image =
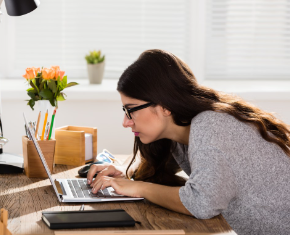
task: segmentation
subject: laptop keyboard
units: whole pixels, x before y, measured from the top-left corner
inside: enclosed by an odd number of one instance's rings
[[[110,197],[108,198],[117,197],[125,197],[122,195],[117,194],[113,191],[109,192],[110,191],[106,188],[102,190],[100,190],[95,194],[91,193],[92,189],[87,183],[87,180],[79,179],[75,179],[77,180],[67,180],[69,186],[74,197],[75,198],[82,198],[101,197]]]

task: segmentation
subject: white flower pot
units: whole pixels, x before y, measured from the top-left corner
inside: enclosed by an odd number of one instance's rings
[[[88,72],[88,73],[90,84],[100,84],[102,83],[103,75],[104,75],[105,61],[104,62],[96,64],[87,64]]]

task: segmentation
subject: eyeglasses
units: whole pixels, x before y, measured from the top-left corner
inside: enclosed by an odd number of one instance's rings
[[[127,118],[131,120],[132,119],[131,114],[133,112],[146,108],[154,104],[151,102],[148,103],[144,104],[139,106],[128,109],[124,106],[123,105],[123,110],[125,113],[127,117]]]

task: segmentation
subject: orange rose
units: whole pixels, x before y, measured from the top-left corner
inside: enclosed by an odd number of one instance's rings
[[[58,70],[60,71],[57,71],[55,75],[55,79],[58,79],[59,76],[61,81],[62,80],[65,73],[65,71],[64,71]]]
[[[42,75],[43,79],[49,80],[50,79],[54,79],[55,75],[55,71],[52,69],[44,68],[42,71]]]
[[[36,77],[38,72],[40,72],[40,68],[37,68],[33,67],[31,68],[27,68],[26,70],[26,74],[22,76],[27,79],[27,80],[32,79]]]
[[[41,72],[40,69],[41,68],[38,68],[32,67],[34,70],[37,77],[37,74]]]
[[[59,66],[51,66],[51,70],[52,68],[55,72],[61,69],[60,68]]]
[[[55,72],[55,77],[56,81],[58,78],[59,76],[61,81],[62,80],[65,73],[65,71],[61,71],[59,66],[51,66],[51,70],[52,68]]]

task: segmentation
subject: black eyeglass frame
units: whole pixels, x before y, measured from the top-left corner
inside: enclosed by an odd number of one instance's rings
[[[128,109],[124,106],[123,105],[123,110],[125,113],[127,117],[127,118],[131,120],[132,119],[131,114],[133,112],[146,108],[154,104],[151,102],[148,103],[144,104],[139,106]]]

